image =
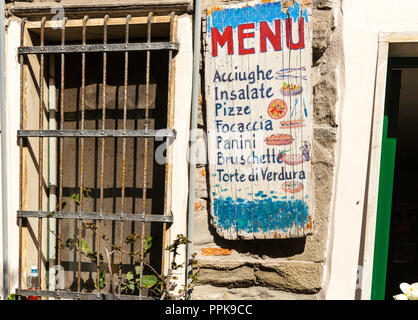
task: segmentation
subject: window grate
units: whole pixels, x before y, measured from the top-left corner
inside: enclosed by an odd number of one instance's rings
[[[147,195],[150,170],[148,160],[150,152],[149,139],[167,139],[166,159],[170,159],[172,154],[170,141],[176,138],[173,128],[174,102],[173,76],[174,72],[174,54],[179,50],[179,44],[175,42],[176,18],[174,12],[168,17],[159,17],[150,12],[146,20],[146,42],[130,42],[130,28],[133,21],[144,20],[144,17],[126,17],[124,28],[124,43],[109,43],[109,26],[116,21],[120,22],[120,18],[111,19],[107,15],[102,19],[93,19],[95,28],[102,26],[103,43],[87,44],[88,16],[84,17],[81,24],[81,44],[66,44],[66,24],[75,25],[81,23],[63,18],[60,35],[60,44],[45,44],[46,25],[52,24],[44,17],[40,22],[39,32],[40,46],[25,46],[28,29],[27,24],[34,24],[23,19],[21,26],[21,44],[18,52],[21,69],[20,98],[20,129],[17,133],[20,149],[19,206],[17,214],[19,230],[19,277],[17,294],[22,297],[35,296],[62,299],[148,299],[147,292],[141,289],[138,296],[121,295],[122,268],[118,269],[119,292],[104,293],[98,285],[95,293],[82,291],[81,281],[82,265],[81,249],[77,251],[76,284],[72,291],[45,290],[43,271],[47,274],[48,263],[43,270],[43,259],[42,244],[45,236],[44,223],[46,219],[56,219],[58,233],[57,237],[56,262],[59,267],[62,263],[63,234],[63,221],[73,220],[77,225],[77,245],[80,249],[83,241],[82,226],[83,220],[93,221],[96,231],[101,232],[101,222],[110,221],[120,223],[118,244],[122,244],[124,240],[124,222],[141,222],[141,248],[144,248],[146,223],[162,223],[162,247],[166,247],[169,240],[167,224],[173,223],[170,207],[171,203],[171,168],[170,161],[165,165],[164,180],[164,212],[154,214],[147,212]],[[159,130],[150,128],[150,86],[151,52],[167,51],[168,61],[167,80],[167,127]],[[143,128],[128,129],[128,109],[129,53],[141,51],[146,52],[145,71],[145,108]],[[145,139],[143,151],[144,157],[143,167],[142,212],[129,214],[126,212],[127,138],[141,138]],[[110,130],[106,127],[107,121],[106,113],[114,110],[107,110],[107,91],[109,60],[109,55],[116,52],[124,53],[123,88],[123,128]],[[94,130],[86,128],[86,107],[86,58],[87,54],[102,54],[103,71],[102,76],[101,129]],[[105,141],[110,138],[121,141],[122,145],[120,209],[112,213],[104,212],[105,191]],[[66,57],[74,54],[81,54],[80,128],[74,129],[65,129],[65,85],[66,73],[71,71],[66,70]],[[44,118],[46,101],[44,83],[46,63],[45,58],[49,55],[60,56],[60,84],[59,107],[60,111],[57,117],[59,128],[49,128],[50,122],[47,117],[49,130],[45,130]],[[77,139],[79,159],[78,193],[77,211],[64,211],[64,139]],[[85,142],[86,138],[95,138],[98,142],[98,156],[100,165],[97,171],[99,185],[98,212],[86,212],[84,209],[86,178]],[[36,239],[37,243],[38,290],[27,290],[23,288],[24,230],[29,218],[37,219],[38,227]],[[57,160],[59,185],[55,190],[57,201],[56,210],[45,210],[45,188],[51,194],[51,188],[45,187],[44,156],[45,150],[44,139],[57,139],[59,147]],[[24,154],[29,144],[28,139],[38,139],[38,189],[38,210],[25,210],[25,184],[28,177]],[[34,67],[28,68],[30,55],[39,58],[39,82],[38,129],[34,130],[25,128],[27,103],[27,73]],[[153,21],[169,23],[169,41],[152,41],[151,33]],[[101,259],[96,259],[96,283],[100,283]],[[139,284],[144,277],[144,250],[142,250]],[[94,240],[98,258],[102,249],[98,235]],[[161,269],[163,273],[166,265],[166,253],[161,254]],[[122,252],[118,257],[112,259],[122,265]]]
[[[37,218],[48,218],[71,219],[96,220],[125,221],[151,222],[172,223],[174,218],[170,215],[161,215],[139,214],[105,214],[92,212],[92,213],[79,212],[47,211],[18,211],[17,216],[19,218],[28,218],[32,217]]]
[[[18,54],[47,54],[64,53],[68,54],[73,53],[82,53],[105,52],[119,52],[142,51],[167,50],[178,50],[179,48],[178,43],[164,42],[155,42],[151,43],[138,43],[116,44],[99,45],[95,44],[88,45],[84,45],[46,46],[22,47],[18,49]]]
[[[118,295],[98,293],[83,293],[63,291],[57,291],[35,290],[25,290],[17,289],[16,294],[20,296],[25,296],[46,297],[58,299],[68,299],[91,300],[152,300],[152,298],[140,296],[128,295]]]
[[[17,134],[18,137],[72,137],[97,138],[132,137],[140,137],[144,138],[148,137],[161,138],[175,138],[175,133],[173,130],[165,129],[161,129],[159,130],[19,130]]]

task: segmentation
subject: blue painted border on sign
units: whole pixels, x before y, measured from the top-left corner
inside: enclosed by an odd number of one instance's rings
[[[257,199],[249,201],[239,198],[235,200],[231,197],[215,198],[213,203],[215,220],[214,223],[216,227],[225,230],[233,229],[239,233],[276,232],[287,232],[294,228],[305,228],[309,222],[308,215],[309,209],[307,203],[301,200],[276,200],[272,198]],[[257,222],[255,225],[253,221]]]
[[[260,3],[253,6],[248,6],[236,8],[227,8],[219,10],[212,10],[210,15],[207,16],[208,26],[208,35],[210,38],[211,30],[214,27],[222,31],[226,26],[230,26],[234,29],[238,27],[238,25],[252,22],[256,23],[256,29],[258,22],[265,21],[271,22],[277,19],[281,19],[283,20],[290,17],[296,22],[301,14],[299,2],[295,2],[295,5],[288,8],[287,15],[282,9],[281,1],[273,2]],[[307,24],[309,21],[309,14],[306,8],[301,12]]]

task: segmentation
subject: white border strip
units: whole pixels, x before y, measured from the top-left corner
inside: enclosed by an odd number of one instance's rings
[[[170,245],[178,234],[187,235],[188,184],[188,158],[190,127],[192,77],[192,59],[193,55],[192,38],[192,16],[185,14],[178,17],[177,40],[180,45],[179,51],[175,58],[175,96],[174,119],[174,129],[176,132],[176,138],[173,144],[172,191],[172,212],[174,221],[170,229]],[[178,278],[172,280],[178,285],[173,292],[177,292],[185,283],[185,268],[181,268],[172,274]],[[176,258],[176,263],[180,264],[186,262],[186,252],[183,246],[179,250],[179,254]]]
[[[385,102],[387,72],[389,53],[389,43],[418,43],[418,33],[415,32],[389,33],[380,33],[379,37],[377,63],[376,78],[372,124],[372,139],[370,151],[370,170],[368,174],[368,183],[367,206],[363,265],[363,272],[361,282],[362,293],[360,299],[367,300],[371,299],[371,293],[373,273],[374,246],[375,242],[377,210],[378,200],[380,171],[380,167],[382,140]]]

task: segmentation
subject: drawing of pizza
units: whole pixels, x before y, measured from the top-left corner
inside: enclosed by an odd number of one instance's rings
[[[287,114],[288,108],[285,102],[286,101],[284,101],[280,99],[275,99],[269,104],[268,109],[268,113],[271,118],[276,120],[282,118]]]

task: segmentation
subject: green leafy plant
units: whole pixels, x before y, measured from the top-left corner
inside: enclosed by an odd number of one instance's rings
[[[80,205],[80,193],[74,193],[69,197],[78,205]],[[89,188],[83,188],[83,196],[87,198],[90,198],[91,196],[91,189]]]
[[[179,234],[173,242],[165,250],[169,251],[171,260],[169,270],[167,275],[160,274],[146,261],[152,247],[152,236],[144,237],[142,234],[136,233],[131,234],[126,237],[123,243],[117,245],[108,240],[105,235],[99,232],[96,223],[82,223],[81,225],[84,230],[88,230],[95,234],[100,240],[104,242],[111,251],[106,248],[106,256],[90,249],[88,243],[83,240],[73,239],[69,239],[65,242],[68,247],[78,251],[92,262],[98,264],[98,258],[101,266],[94,284],[95,288],[103,289],[107,286],[106,279],[108,275],[114,295],[117,293],[113,284],[113,278],[115,274],[119,274],[120,284],[117,289],[120,294],[138,294],[142,290],[148,290],[152,296],[161,299],[178,299],[185,298],[188,291],[194,283],[198,281],[198,277],[199,271],[197,261],[194,254],[193,257],[192,266],[198,271],[189,276],[190,281],[174,294],[175,284],[173,280],[172,272],[184,267],[184,263],[178,264],[176,260],[181,246],[186,246],[191,242],[186,236]],[[127,256],[133,259],[134,263],[132,270],[127,272],[123,281],[121,278],[121,264],[115,268],[111,264],[111,257],[116,253]],[[79,206],[80,195],[75,193],[69,197]],[[140,240],[142,249],[135,251],[130,250],[125,247],[134,247]],[[87,188],[83,188],[83,195],[89,199],[92,190]],[[50,231],[58,238],[58,237],[51,229]]]
[[[17,294],[10,294],[7,299],[8,300],[17,300],[16,295]]]
[[[141,277],[141,269],[142,269],[140,265],[135,265],[134,270],[127,273],[126,275],[126,279],[121,285],[121,292],[124,294],[138,294],[140,289],[144,288],[150,290],[160,296],[161,292],[160,286],[163,282],[157,275],[151,274],[142,274],[142,280]]]

